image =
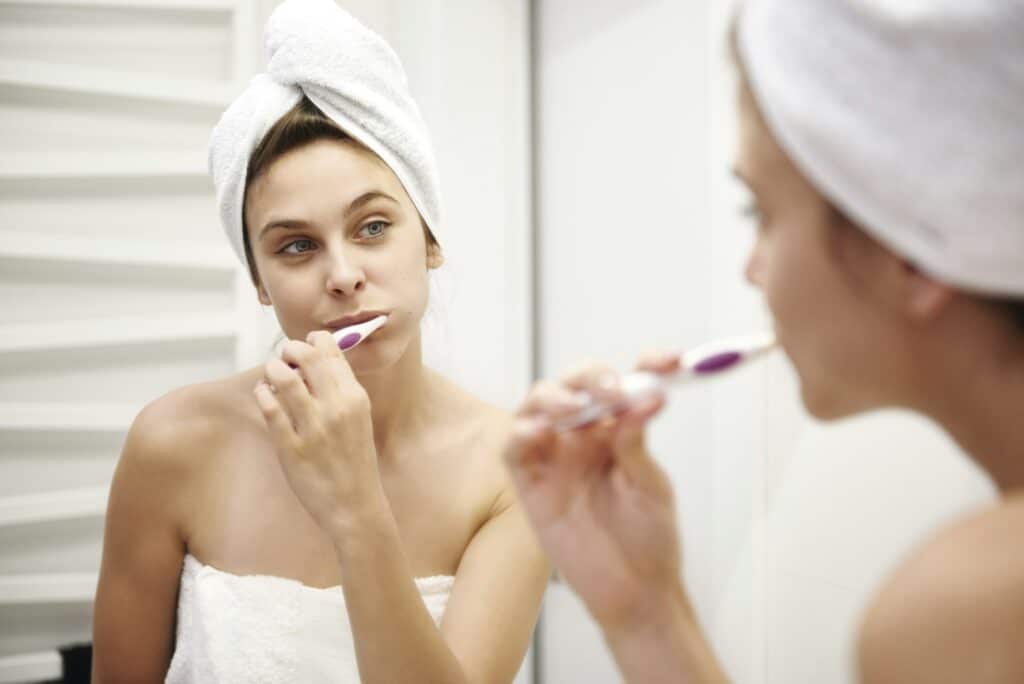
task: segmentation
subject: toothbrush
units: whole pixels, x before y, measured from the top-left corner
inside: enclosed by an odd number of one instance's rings
[[[696,380],[710,378],[763,356],[775,348],[778,343],[773,333],[760,334],[708,343],[695,348],[683,354],[681,368],[674,373],[664,374],[642,371],[632,372],[621,377],[620,386],[628,403],[664,392],[673,386]],[[578,394],[590,402],[574,415],[556,424],[556,430],[567,431],[589,424],[604,416],[622,409],[622,404],[607,404],[595,401],[586,393]]]
[[[388,316],[383,314],[364,322],[344,327],[336,331],[332,334],[340,350],[344,352],[352,349],[363,341],[383,325],[387,320]],[[289,363],[288,365],[293,369],[299,368],[295,364]]]
[[[351,350],[367,338],[387,322],[387,315],[380,315],[376,317],[364,322],[344,327],[336,331],[332,334],[342,352]]]

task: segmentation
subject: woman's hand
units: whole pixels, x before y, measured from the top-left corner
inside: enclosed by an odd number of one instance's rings
[[[290,340],[283,346],[282,359],[272,359],[265,365],[264,378],[253,391],[265,419],[286,477],[295,494],[320,527],[329,533],[379,502],[382,492],[377,464],[369,399],[330,333],[316,330],[304,341]]]
[[[611,403],[622,401],[617,374],[600,365],[591,363],[557,383],[538,382],[517,414],[516,428],[505,455],[526,510],[547,553],[564,578],[580,596],[596,620],[607,629],[650,618],[656,603],[679,591],[680,554],[672,487],[662,469],[652,460],[644,444],[644,426],[664,405],[664,397],[647,398],[600,422],[568,432],[558,432],[552,425],[581,408],[577,392],[585,392]],[[637,368],[662,373],[677,369],[680,362],[678,355],[648,355]]]

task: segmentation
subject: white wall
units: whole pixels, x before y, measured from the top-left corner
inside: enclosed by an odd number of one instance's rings
[[[758,296],[742,281],[741,270],[753,231],[738,215],[743,193],[729,177],[736,137],[732,73],[726,58],[725,35],[733,2],[603,1],[588,3],[585,13],[571,0],[540,0],[537,12],[537,121],[540,362],[544,375],[555,375],[579,359],[596,356],[624,366],[646,346],[688,346],[712,337],[760,329],[767,320]],[[778,357],[709,386],[681,390],[653,430],[651,446],[675,482],[684,541],[685,573],[705,626],[735,681],[786,684],[854,681],[849,658],[857,618],[878,579],[938,524],[991,495],[989,486],[934,426],[900,413],[882,413],[827,427],[810,421],[800,407],[793,374],[785,359]],[[598,634],[576,600],[560,585],[549,593],[542,630],[541,659],[544,681],[619,682]],[[928,459],[927,478],[912,475]],[[636,326],[636,335],[616,326]]]
[[[573,0],[544,0],[538,4],[536,36],[537,168],[540,364],[543,375],[558,375],[583,358],[598,357],[624,367],[647,347],[693,344],[708,338],[711,324],[710,292],[712,233],[708,229],[710,190],[707,169],[709,114],[706,104],[705,52],[708,19],[705,4],[658,0],[589,2],[584,12]],[[650,444],[677,483],[687,483],[677,503],[686,539],[686,573],[702,604],[707,606],[713,579],[711,566],[713,478],[709,457],[713,447],[712,413],[704,392],[682,393],[656,425]],[[620,680],[604,659],[593,656],[604,648],[579,606],[558,587],[549,598],[542,629],[541,663],[545,681],[616,682]]]

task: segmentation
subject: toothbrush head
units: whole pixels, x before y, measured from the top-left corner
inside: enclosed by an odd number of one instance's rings
[[[775,348],[777,343],[774,333],[761,333],[712,343],[687,351],[683,357],[683,366],[690,373],[696,376],[712,375],[724,371],[745,361],[759,356]]]
[[[707,374],[725,370],[739,363],[744,358],[741,353],[734,351],[727,351],[718,354],[714,354],[701,360],[690,369],[694,374]]]
[[[348,351],[354,348],[386,323],[388,318],[387,315],[381,315],[364,322],[344,327],[332,333],[341,351]]]

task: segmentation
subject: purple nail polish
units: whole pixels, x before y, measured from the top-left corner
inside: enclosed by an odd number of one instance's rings
[[[358,333],[351,333],[346,335],[338,342],[338,346],[342,351],[346,351],[358,343],[361,339],[361,335]]]
[[[738,363],[742,358],[742,354],[735,352],[726,352],[711,357],[704,360],[693,368],[693,372],[699,374],[712,373],[726,369]]]

